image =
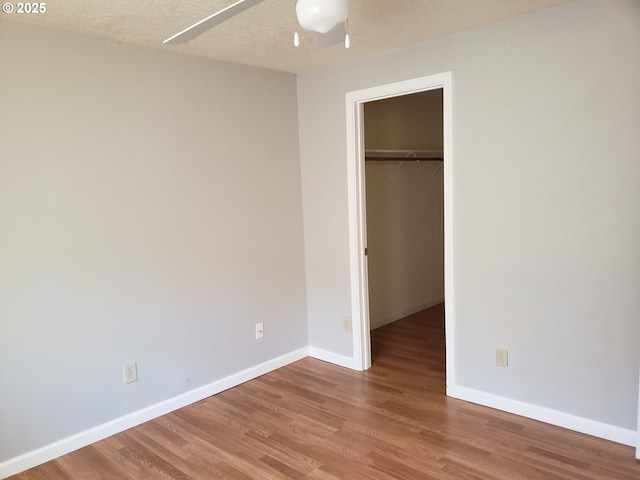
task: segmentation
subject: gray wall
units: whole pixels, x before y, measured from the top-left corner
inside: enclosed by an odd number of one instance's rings
[[[297,79],[310,345],[345,355],[352,355],[352,337],[341,332],[341,316],[351,313],[350,296],[345,107],[345,92],[446,71],[453,73],[454,247],[457,379],[449,379],[463,386],[635,431],[640,349],[640,160],[640,1],[588,1],[556,7],[509,21],[438,38],[430,42],[300,75]],[[509,348],[511,365],[506,369],[495,367],[495,347]]]
[[[295,76],[208,60],[13,23],[1,23],[0,36],[0,462],[308,345],[307,335]],[[122,364],[132,360],[138,361],[139,382],[124,386]],[[265,338],[258,343],[254,338],[254,323],[265,323]]]

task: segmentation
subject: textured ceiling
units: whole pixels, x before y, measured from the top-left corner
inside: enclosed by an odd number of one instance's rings
[[[227,21],[184,45],[163,46],[163,40],[235,1],[231,0],[149,0],[142,1],[117,0],[56,0],[47,2],[45,14],[0,14],[0,21],[20,21],[73,31],[190,54],[296,73],[420,42],[448,33],[509,18],[570,1],[566,0],[349,0],[349,28],[351,39],[351,48],[347,50],[341,44],[323,48],[317,48],[314,34],[301,32],[301,47],[293,48],[292,40],[297,24],[295,16],[295,0],[267,0]]]

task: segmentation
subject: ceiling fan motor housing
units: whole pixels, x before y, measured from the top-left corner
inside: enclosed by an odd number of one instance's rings
[[[348,16],[348,9],[347,0],[298,0],[296,4],[296,12],[299,24],[303,29],[313,31],[320,33],[326,33],[330,31],[339,24],[345,22]]]

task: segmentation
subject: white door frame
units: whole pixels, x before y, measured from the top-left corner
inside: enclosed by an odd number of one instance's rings
[[[639,385],[638,400],[638,420],[636,434],[636,459],[640,460],[640,387]]]
[[[444,268],[446,351],[446,373],[447,385],[455,385],[454,327],[453,256],[453,166],[452,143],[452,72],[442,73],[346,93],[348,186],[351,287],[354,368],[359,371],[371,368],[370,331],[367,262],[365,254],[366,242],[365,181],[364,156],[363,106],[366,102],[442,88],[443,94],[444,160],[443,164],[444,184]]]

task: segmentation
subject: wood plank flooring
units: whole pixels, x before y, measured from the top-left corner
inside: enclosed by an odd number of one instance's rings
[[[373,368],[366,372],[356,372],[308,358],[271,373],[12,477],[12,479],[311,479],[331,480],[450,479],[481,480],[523,479],[640,480],[640,463],[634,459],[634,449],[444,396],[445,389],[443,308],[442,304],[372,331]]]

